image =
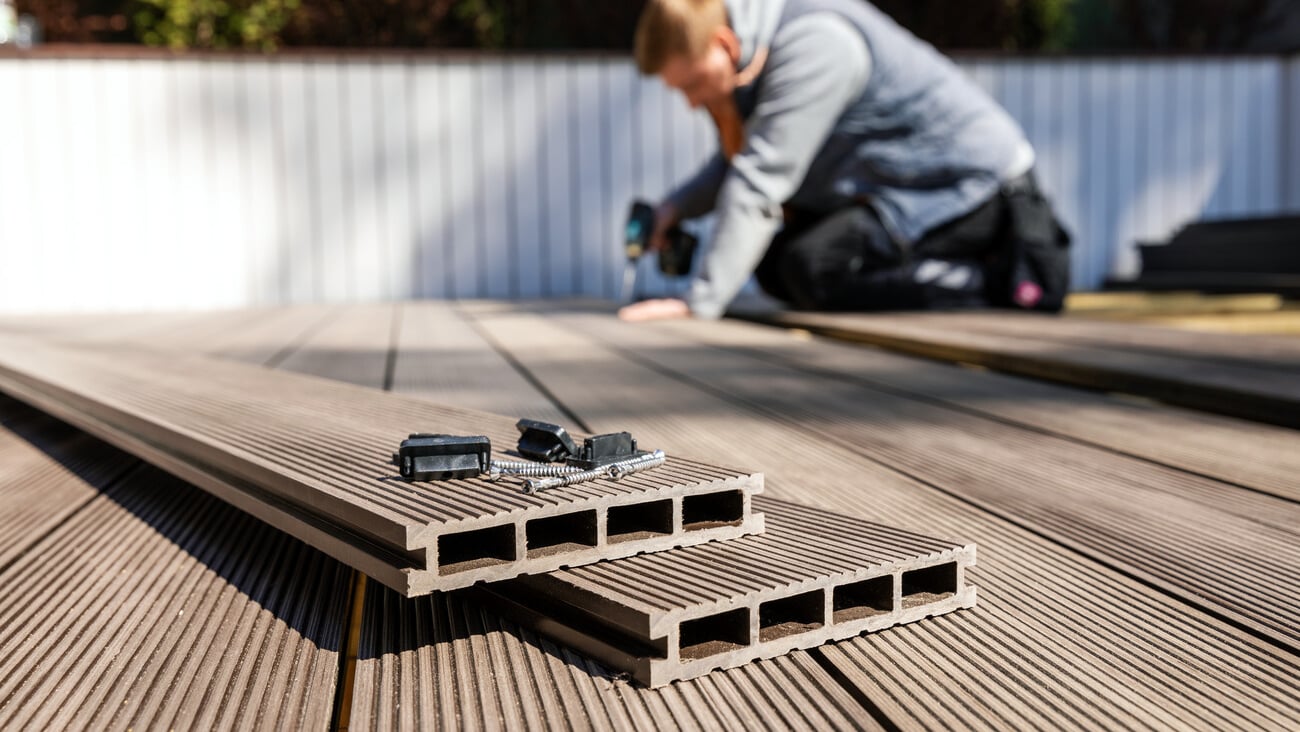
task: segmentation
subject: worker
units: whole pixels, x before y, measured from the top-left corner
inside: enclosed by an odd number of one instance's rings
[[[664,233],[678,222],[717,212],[715,231],[684,299],[648,300],[622,308],[619,317],[631,321],[689,317],[718,318],[753,274],[763,291],[799,309],[835,310],[1000,306],[1049,311],[1059,310],[1068,286],[1068,238],[1034,181],[1035,152],[1014,120],[950,61],[864,0],[647,0],[635,34],[637,67],[684,95],[691,107],[707,110],[719,130],[720,151],[657,206],[652,248],[665,246]]]

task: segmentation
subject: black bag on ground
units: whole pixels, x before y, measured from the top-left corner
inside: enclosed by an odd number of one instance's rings
[[[1005,243],[994,254],[986,270],[989,303],[995,306],[1045,312],[1059,312],[1063,307],[1070,280],[1069,234],[1061,225],[1031,176],[1025,176],[1004,186],[1002,194],[1005,206]]]

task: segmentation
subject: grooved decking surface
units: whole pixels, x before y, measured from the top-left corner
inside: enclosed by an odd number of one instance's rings
[[[57,527],[39,536],[27,535],[22,555],[0,573],[0,655],[0,727],[42,729],[209,728],[268,727],[327,729],[331,721],[351,570],[316,551],[199,491],[100,444],[87,450],[114,452],[103,465],[133,464],[127,474],[113,478],[89,474],[66,481],[94,497],[74,509]],[[26,484],[0,478],[0,491],[7,495]]]
[[[496,583],[482,589],[521,622],[587,652],[648,685],[656,686],[765,658],[974,606],[976,593],[965,577],[975,563],[976,547],[871,523],[808,506],[759,498],[768,526],[764,534]]]
[[[514,481],[489,482],[481,478],[411,484],[397,478],[388,458],[407,433],[488,434],[501,454],[517,441],[511,418],[444,408],[340,384],[194,356],[182,358],[134,351],[47,346],[24,339],[0,345],[0,385],[32,403],[120,445],[313,544],[409,596],[605,559],[761,532],[762,517],[751,512],[749,496],[762,490],[762,477],[682,459],[619,481],[601,479],[527,496]],[[621,541],[605,536],[605,514],[613,507],[673,503],[671,525]],[[680,505],[693,496],[736,495],[739,510],[709,518],[709,526],[686,525]],[[566,528],[573,538],[558,537],[544,550],[533,547],[533,520],[571,515],[594,528]],[[365,356],[349,359],[334,351],[325,359],[354,374],[369,362]],[[496,529],[501,536],[469,533]]]
[[[1297,366],[1297,349],[1281,337],[1185,333],[1141,325],[1068,322],[1060,326],[1054,317],[1010,314],[994,316],[964,313],[945,315],[876,315],[781,312],[752,314],[745,316],[763,322],[801,329],[935,359],[976,364],[1015,374],[1087,387],[1147,396],[1177,405],[1295,428],[1300,427],[1300,371]]]
[[[550,418],[588,433],[628,429],[642,442],[681,457],[764,470],[767,495],[933,536],[954,536],[979,545],[979,565],[969,573],[980,594],[978,607],[649,690],[498,615],[489,603],[458,593],[406,600],[372,581],[359,605],[358,643],[350,684],[315,675],[287,688],[283,708],[308,709],[358,728],[555,726],[585,728],[862,728],[885,724],[903,729],[1295,728],[1300,725],[1300,659],[1294,638],[1298,473],[1296,432],[1253,422],[945,365],[742,323],[669,323],[630,327],[611,320],[609,308],[567,304],[407,303],[391,306],[340,306],[145,318],[59,319],[49,336],[70,343],[208,353],[393,391],[447,405]],[[33,492],[11,500],[46,512],[12,543],[5,574],[59,560],[52,537],[112,489],[88,485],[41,500]],[[76,632],[57,635],[3,671],[19,688],[51,689],[45,705],[0,706],[0,719],[52,719],[52,704],[83,709],[86,683],[42,688],[49,664],[80,657]],[[0,401],[0,423],[20,440],[12,454],[0,439],[0,503],[16,493],[4,455],[40,452],[56,473],[74,456],[101,465],[75,434],[24,427],[31,410],[12,414]],[[264,661],[215,677],[177,644],[160,644],[153,655],[178,686],[224,686],[255,709],[266,708],[266,696],[248,690]],[[119,590],[93,601],[108,614],[67,618],[63,627],[129,636],[143,626],[125,607],[133,595]],[[1216,342],[1205,342],[1182,357],[1172,336],[1137,354],[1212,370],[1276,356],[1242,351],[1212,362]],[[290,623],[314,604],[302,586],[283,584],[286,606],[264,606],[269,621]],[[330,643],[307,636],[296,657],[337,658]],[[219,561],[168,536],[161,541],[201,564]],[[191,527],[195,539],[217,541],[217,527],[201,520]],[[107,689],[146,683],[124,673],[105,675]],[[257,602],[246,586],[235,584],[229,598]],[[347,624],[341,607],[328,616],[340,634]],[[80,510],[61,507],[64,494],[88,502]],[[155,558],[136,565],[144,575],[162,571]],[[145,496],[140,511],[164,505],[158,496]],[[349,603],[352,589],[346,581],[333,594]],[[20,586],[20,596],[43,597],[31,583]],[[231,567],[250,562],[232,549]],[[1106,351],[1095,341],[1067,346]]]

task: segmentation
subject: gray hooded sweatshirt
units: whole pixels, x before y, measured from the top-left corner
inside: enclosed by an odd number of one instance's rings
[[[893,237],[904,248],[931,229],[966,214],[992,198],[1001,183],[1026,173],[1033,165],[1033,152],[1015,121],[947,59],[864,0],[725,0],[730,25],[742,44],[738,69],[747,69],[760,48],[768,48],[768,58],[753,83],[736,90],[735,99],[746,129],[745,147],[728,163],[720,153],[668,197],[684,219],[718,211],[714,238],[686,297],[695,316],[718,318],[755,269],[781,224],[783,203],[813,211],[829,211],[860,201],[871,205]]]

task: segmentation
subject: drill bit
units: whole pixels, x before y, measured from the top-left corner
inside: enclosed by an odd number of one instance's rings
[[[626,304],[632,302],[635,295],[634,289],[637,275],[637,268],[639,264],[639,259],[629,259],[625,266],[623,282],[621,293],[621,302]]]

